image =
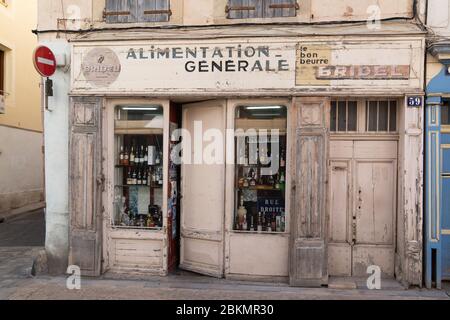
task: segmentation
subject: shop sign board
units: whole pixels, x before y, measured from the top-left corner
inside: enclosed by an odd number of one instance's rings
[[[278,42],[255,42],[251,41],[209,42],[202,41],[177,43],[173,42],[119,43],[96,45],[75,44],[73,53],[72,91],[109,92],[190,92],[235,92],[253,90],[306,90],[312,88],[366,87],[370,89],[391,88],[413,88],[420,89],[423,47],[421,40],[406,40],[390,42],[380,40],[343,42],[300,42],[288,39]]]

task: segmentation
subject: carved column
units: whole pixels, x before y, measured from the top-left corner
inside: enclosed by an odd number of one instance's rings
[[[291,114],[291,171],[293,175],[293,185],[291,195],[291,234],[290,257],[290,285],[295,286],[320,286],[328,283],[326,231],[327,167],[329,144],[328,124],[330,103],[328,98],[308,98],[295,98]]]

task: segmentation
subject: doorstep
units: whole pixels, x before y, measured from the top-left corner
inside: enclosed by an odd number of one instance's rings
[[[332,289],[349,290],[363,289],[367,289],[367,278],[361,277],[330,277],[329,279],[328,288]],[[393,278],[381,278],[381,290],[406,290],[406,288],[399,282]]]

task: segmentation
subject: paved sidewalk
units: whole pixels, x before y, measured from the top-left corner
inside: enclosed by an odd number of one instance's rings
[[[81,280],[81,290],[67,290],[65,277],[41,277],[27,280],[21,283],[14,292],[10,292],[8,299],[22,299],[33,300],[39,299],[61,300],[72,299],[91,300],[198,300],[209,299],[216,300],[220,299],[229,300],[276,300],[280,299],[287,300],[320,300],[324,299],[339,300],[411,300],[450,300],[449,295],[444,291],[420,289],[410,289],[380,290],[374,291],[363,289],[344,290],[321,288],[293,288],[283,284],[271,284],[214,279],[206,277],[184,275],[161,278],[156,277],[148,280],[85,279]]]

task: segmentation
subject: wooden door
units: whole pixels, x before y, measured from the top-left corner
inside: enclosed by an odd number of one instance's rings
[[[331,276],[348,276],[363,277],[367,276],[367,267],[371,265],[379,266],[384,277],[394,277],[394,269],[396,216],[397,152],[397,141],[333,141],[331,145],[330,176],[330,200],[329,248],[328,263]]]
[[[213,101],[183,105],[182,126],[191,134],[191,158],[191,164],[183,163],[181,171],[181,247],[180,268],[207,275],[223,277],[224,228],[225,182],[225,167],[224,162],[225,140],[222,144],[221,163],[209,164],[201,159],[208,142],[203,142],[203,147],[199,145],[198,141],[194,143],[195,129],[197,129],[197,134],[203,135],[207,130],[211,129],[225,137],[225,118],[226,106],[225,101]],[[183,153],[190,152],[184,146]],[[185,136],[182,141],[188,141]]]
[[[69,264],[79,266],[83,275],[90,276],[100,276],[102,252],[101,248],[102,230],[102,206],[101,202],[104,180],[102,173],[102,167],[101,120],[102,98],[80,97],[72,97],[70,107],[69,177],[69,189],[70,239]]]

